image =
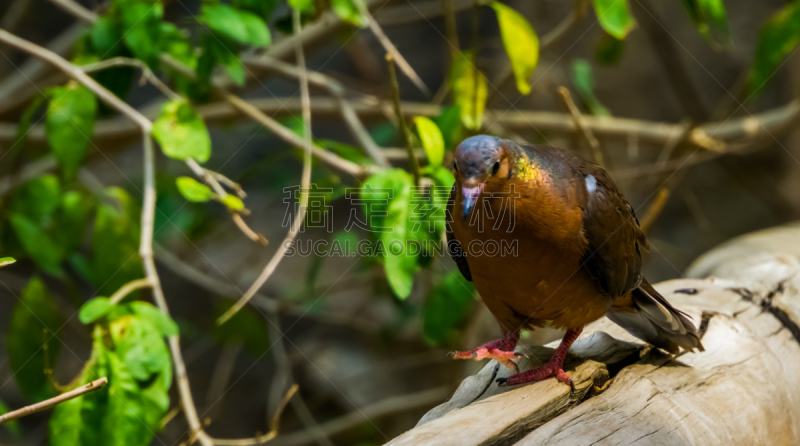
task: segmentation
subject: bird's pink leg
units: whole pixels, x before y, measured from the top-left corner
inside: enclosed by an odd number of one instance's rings
[[[488,342],[479,347],[471,350],[450,352],[449,356],[455,359],[468,359],[481,360],[486,358],[495,360],[507,367],[518,372],[518,368],[513,359],[517,358],[521,355],[515,353],[514,349],[519,339],[519,332],[511,332],[506,334],[503,338]]]
[[[582,327],[577,329],[569,329],[565,334],[559,346],[554,354],[548,362],[541,367],[512,375],[507,378],[498,378],[497,381],[500,385],[515,385],[544,380],[550,377],[554,377],[561,382],[573,386],[571,379],[562,369],[566,354],[571,344],[575,341],[582,331]]]

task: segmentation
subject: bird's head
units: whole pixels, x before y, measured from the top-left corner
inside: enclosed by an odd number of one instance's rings
[[[510,152],[507,146],[513,142],[486,135],[478,135],[466,139],[460,143],[455,152],[454,168],[457,187],[461,186],[463,207],[462,218],[466,221],[475,204],[485,190],[489,192],[500,190],[502,185],[507,181],[511,169],[510,160]]]

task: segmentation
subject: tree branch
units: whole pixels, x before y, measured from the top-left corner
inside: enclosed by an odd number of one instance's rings
[[[52,407],[63,402],[80,396],[99,389],[108,382],[108,378],[104,377],[52,398],[12,411],[0,416],[0,424],[2,424]]]
[[[575,125],[589,145],[595,163],[602,167],[606,166],[605,165],[602,152],[597,139],[591,131],[585,124],[582,115],[571,97],[569,90],[565,86],[560,86],[557,90],[566,108],[572,117]]]

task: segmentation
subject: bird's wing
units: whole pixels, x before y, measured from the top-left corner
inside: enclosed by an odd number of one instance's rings
[[[586,188],[586,199],[583,222],[583,234],[588,244],[583,260],[584,267],[610,297],[622,296],[638,286],[642,282],[640,248],[646,248],[646,239],[640,228],[632,208],[624,197],[620,194],[609,175],[600,167],[585,161],[581,169],[584,179],[582,186]]]
[[[445,212],[446,238],[447,240],[449,253],[456,263],[461,273],[468,281],[472,281],[471,273],[467,261],[466,256],[458,240],[454,237],[450,223],[452,220],[452,213],[455,202],[455,197],[456,191],[455,186],[451,189]]]

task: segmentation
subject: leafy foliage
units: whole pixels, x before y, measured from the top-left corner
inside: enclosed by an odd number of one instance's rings
[[[58,163],[64,173],[65,177],[69,179],[74,177],[85,155],[93,133],[94,123],[97,112],[97,104],[93,95],[87,88],[75,83],[62,87],[53,87],[50,91],[50,102],[48,107],[46,123],[46,136]]]
[[[452,89],[454,102],[460,111],[461,120],[465,128],[472,130],[480,130],[487,97],[487,79],[474,65],[472,52],[463,52],[455,56],[450,71],[450,82]]]
[[[624,39],[629,32],[633,30],[635,26],[635,22],[631,14],[627,0],[593,0],[594,6],[599,23],[607,33],[619,39]]]
[[[727,19],[725,6],[722,0],[682,0],[688,13],[702,35],[711,41],[720,44],[726,45],[730,43],[730,36]]]
[[[515,76],[518,90],[523,94],[529,94],[531,90],[529,79],[537,65],[539,52],[539,40],[533,28],[524,16],[504,4],[495,1],[490,4],[496,12],[505,49],[511,61],[511,65]]]
[[[199,17],[200,21],[205,24],[212,30],[220,35],[227,37],[245,45],[262,46],[268,45],[271,40],[269,31],[263,21],[256,15],[246,11],[238,10],[226,4],[205,4]]]
[[[153,126],[153,135],[161,146],[163,153],[169,157],[181,160],[194,159],[202,164],[209,159],[211,152],[211,140],[204,122],[198,113],[185,100],[174,100],[163,105],[160,117],[155,122]]]
[[[13,309],[8,337],[8,346],[9,364],[20,387],[31,401],[39,401],[54,396],[56,392],[49,379],[48,370],[54,364],[61,344],[55,336],[61,327],[60,317],[56,307],[41,279],[34,277],[28,284]]]
[[[431,290],[426,299],[423,314],[423,330],[426,341],[435,345],[447,341],[464,321],[470,310],[474,301],[475,290],[473,284],[465,279],[458,270],[454,270],[448,274]]]
[[[776,71],[786,56],[796,49],[800,41],[800,3],[794,2],[788,4],[765,23],[761,30],[757,44],[755,56],[748,80],[748,93],[753,96],[760,92]]]
[[[428,118],[422,117],[415,117],[414,119],[419,137],[428,159],[429,164],[433,166],[438,166],[442,164],[445,150],[444,145],[444,140],[441,132],[436,124]]]
[[[576,59],[572,65],[572,81],[578,92],[582,100],[586,105],[592,114],[598,116],[611,116],[610,112],[597,98],[594,93],[594,86],[591,67],[588,61],[581,59]]]
[[[105,200],[98,206],[95,219],[94,233],[92,239],[91,280],[98,287],[100,294],[109,295],[126,283],[143,276],[143,271],[139,253],[139,211],[138,207],[130,195],[122,189],[112,187],[105,190]]]

